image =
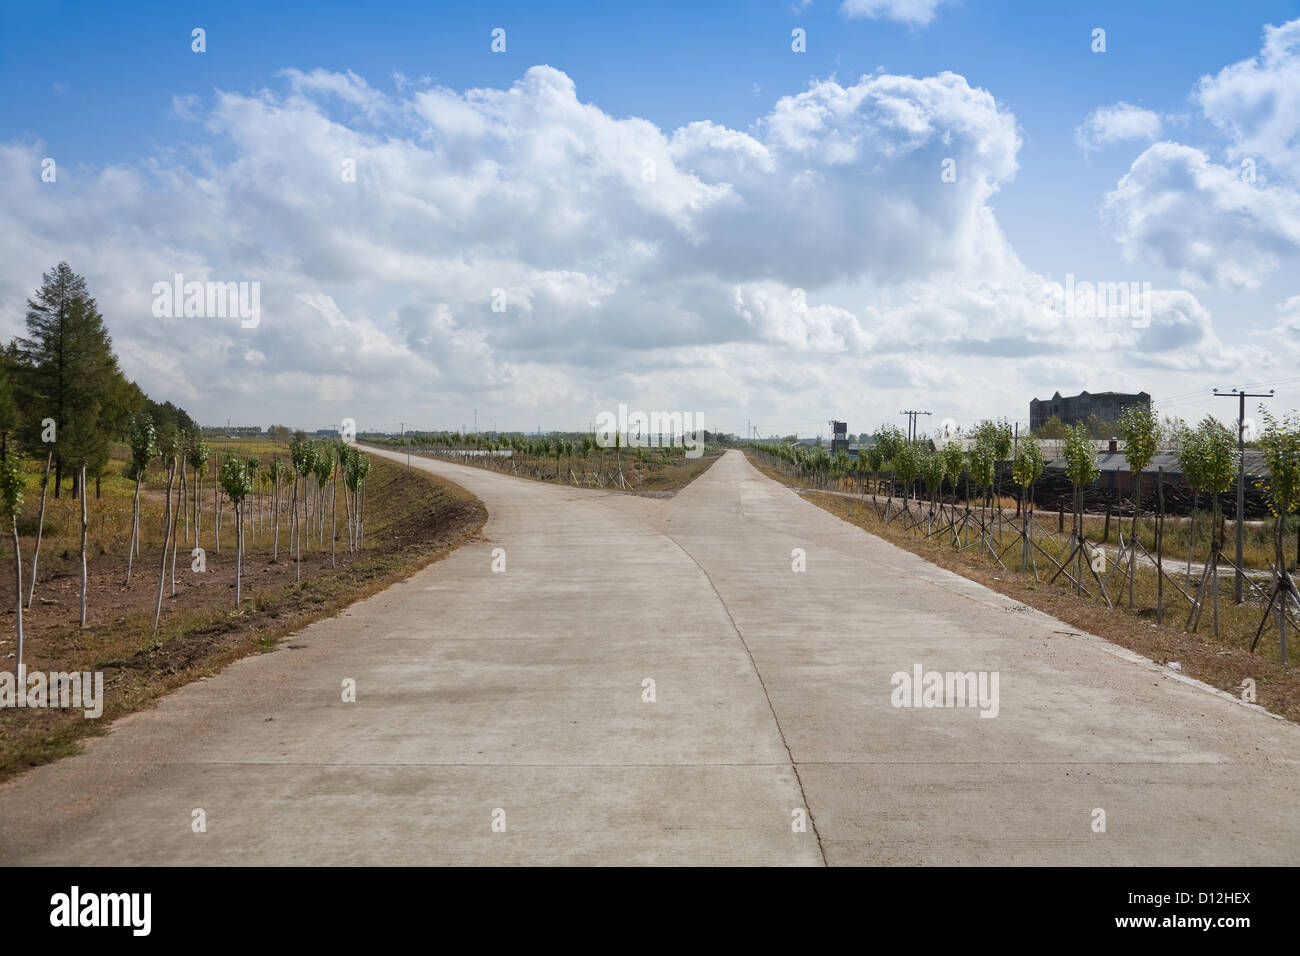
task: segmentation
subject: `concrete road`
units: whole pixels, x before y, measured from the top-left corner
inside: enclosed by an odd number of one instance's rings
[[[246,659],[118,723],[79,755],[35,770],[0,788],[0,863],[203,864],[247,863],[508,864],[1284,864],[1300,862],[1300,729],[900,551],[807,504],[730,452],[672,501],[554,487],[442,462],[414,461],[471,489],[491,511],[483,540],[290,639],[298,647]],[[895,706],[917,665],[924,671],[984,674],[988,695],[981,706]],[[356,702],[341,700],[347,679],[356,681]],[[491,570],[496,548],[504,550],[505,572]],[[207,832],[191,823],[201,808]]]

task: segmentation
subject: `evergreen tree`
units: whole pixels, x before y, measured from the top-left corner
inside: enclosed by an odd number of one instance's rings
[[[65,465],[75,474],[84,466],[89,474],[101,473],[108,460],[110,438],[116,423],[119,432],[129,416],[130,400],[102,317],[82,278],[64,261],[43,276],[43,285],[28,303],[26,318],[27,337],[17,340],[26,371],[25,405],[32,414],[27,426],[29,444],[39,445],[45,418],[54,421],[55,493],[58,498]]]
[[[15,380],[19,368],[11,349],[0,354],[0,462],[7,460],[10,437],[19,430],[21,420],[15,395]]]

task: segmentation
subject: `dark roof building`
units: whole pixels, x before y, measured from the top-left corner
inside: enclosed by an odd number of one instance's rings
[[[1150,407],[1151,397],[1147,392],[1131,393],[1108,392],[1092,393],[1085,391],[1076,396],[1063,397],[1058,390],[1049,400],[1033,399],[1030,404],[1030,429],[1037,432],[1051,417],[1056,417],[1068,425],[1087,420],[1094,415],[1103,422],[1116,422],[1125,408],[1137,405]]]

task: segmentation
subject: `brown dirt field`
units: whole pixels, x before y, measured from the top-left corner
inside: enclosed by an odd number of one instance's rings
[[[622,467],[627,486],[621,489],[615,484],[606,484],[602,490],[624,494],[638,494],[656,497],[670,497],[688,485],[721,457],[721,450],[715,450],[694,459],[682,457],[666,462],[653,458],[638,463],[634,454],[625,450]],[[514,458],[520,469],[512,473],[509,468],[490,468],[473,460],[449,459],[434,455],[423,455],[419,452],[411,452],[417,457],[427,457],[437,460],[452,460],[457,463],[550,484],[567,485],[571,487],[597,487],[594,481],[576,486],[568,477],[567,462],[562,459],[560,479],[553,476],[554,459],[520,455]],[[614,466],[614,457],[611,452],[603,463],[594,458],[586,463],[585,471],[581,459],[575,459],[575,474],[591,477],[593,467],[601,467],[607,479]],[[536,468],[540,474],[529,473]]]
[[[205,515],[202,544],[206,551],[206,574],[191,571],[190,546],[182,540],[176,564],[176,595],[170,597],[170,556],[159,631],[152,634],[161,556],[161,537],[152,545],[147,535],[129,587],[125,586],[126,554],[100,554],[90,548],[87,628],[79,625],[80,564],[78,555],[61,547],[47,564],[44,544],[36,602],[24,611],[24,659],[28,671],[103,671],[105,710],[100,720],[87,720],[79,709],[0,709],[0,779],[75,750],[77,737],[104,731],[115,718],[145,706],[176,687],[217,671],[244,654],[274,649],[281,638],[411,574],[478,535],[488,514],[480,501],[460,487],[421,471],[413,471],[374,457],[373,470],[367,483],[365,549],[349,555],[343,501],[339,501],[337,568],[331,569],[328,546],[322,554],[315,539],[302,553],[302,582],[295,583],[296,568],[287,553],[287,524],[281,529],[279,561],[271,564],[269,544],[245,555],[241,606],[234,608],[235,562],[233,514],[226,505],[220,555],[214,550],[209,515]],[[13,672],[15,643],[13,600],[0,607],[0,668]],[[12,552],[0,562],[0,577],[12,595],[14,572]],[[31,547],[24,542],[24,593],[29,585]]]

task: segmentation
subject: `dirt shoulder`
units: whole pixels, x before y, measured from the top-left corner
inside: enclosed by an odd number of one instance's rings
[[[900,523],[882,523],[875,511],[857,498],[803,488],[748,454],[747,458],[762,474],[798,491],[803,498],[834,515],[935,564],[1053,616],[1071,626],[1124,647],[1161,664],[1177,661],[1183,674],[1240,697],[1245,679],[1255,680],[1257,702],[1271,712],[1300,723],[1300,673],[1297,669],[1249,652],[1248,648],[1203,634],[1186,633],[1182,627],[1186,614],[1186,605],[1172,604],[1163,624],[1157,624],[1151,608],[1107,607],[1096,599],[1080,598],[1069,587],[1036,581],[1032,575],[1006,570],[974,551],[958,551],[938,541],[902,530]]]
[[[244,655],[276,649],[284,637],[406,577],[479,535],[488,515],[483,503],[460,486],[431,474],[375,458],[367,489],[364,550],[349,554],[343,501],[338,506],[338,538],[332,567],[328,519],[321,542],[314,537],[302,553],[301,582],[288,552],[287,523],[281,531],[278,560],[260,546],[244,557],[241,606],[234,608],[235,562],[233,520],[227,517],[220,554],[216,553],[210,529],[204,526],[201,544],[207,550],[205,573],[191,571],[191,543],[181,542],[176,571],[176,594],[171,596],[171,557],[159,632],[152,632],[162,554],[160,544],[137,557],[130,586],[125,585],[125,556],[90,554],[88,627],[79,628],[79,563],[42,576],[34,606],[24,611],[26,672],[98,671],[103,673],[103,715],[89,720],[80,709],[0,709],[0,779],[77,750],[80,737],[104,732],[114,719],[144,707],[179,686],[214,673]],[[1,613],[8,619],[0,649],[0,670],[14,670],[14,610],[12,602]],[[13,558],[0,559],[0,580],[13,582]]]

